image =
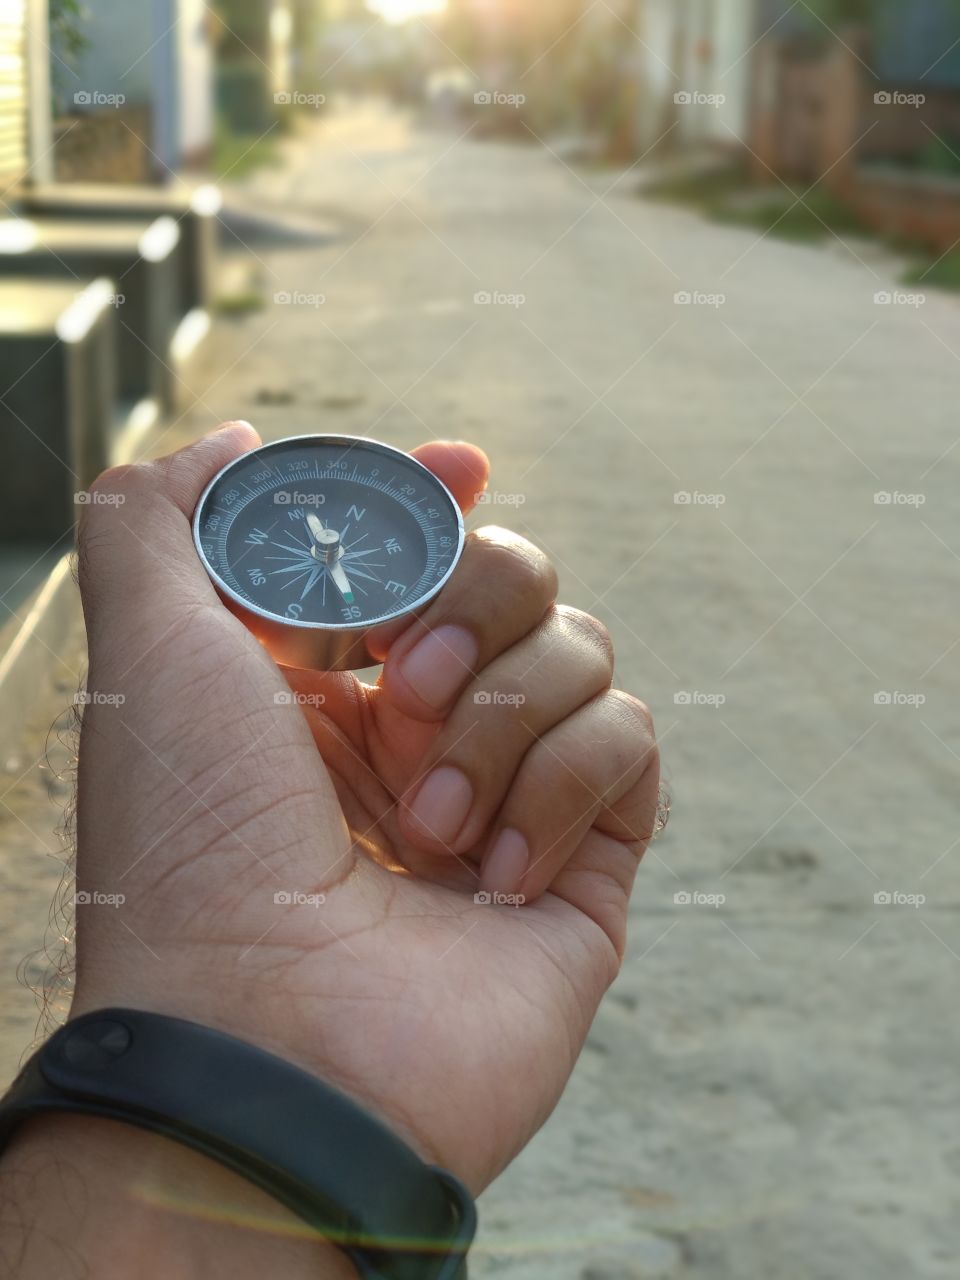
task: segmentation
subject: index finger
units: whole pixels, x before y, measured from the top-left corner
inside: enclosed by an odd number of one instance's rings
[[[490,466],[487,456],[479,447],[464,441],[433,441],[420,446],[411,451],[413,456],[443,482],[453,495],[464,515],[468,514],[473,508],[486,487],[489,476]]]

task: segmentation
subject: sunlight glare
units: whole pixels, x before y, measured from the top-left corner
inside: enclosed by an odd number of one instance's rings
[[[367,0],[367,7],[388,22],[394,24],[399,24],[419,17],[442,12],[446,7],[447,0]]]

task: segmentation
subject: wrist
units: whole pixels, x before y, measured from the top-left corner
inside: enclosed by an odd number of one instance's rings
[[[123,1007],[184,1019],[240,1039],[305,1070],[340,1091],[381,1120],[427,1164],[441,1166],[462,1177],[457,1161],[448,1150],[439,1151],[429,1134],[420,1132],[396,1097],[370,1087],[369,1080],[382,1078],[379,1073],[365,1072],[362,1058],[358,1058],[356,1027],[343,1017],[343,1002],[325,1018],[323,998],[314,993],[309,1018],[290,1014],[299,1002],[278,994],[275,979],[241,978],[239,962],[228,965],[234,976],[230,982],[198,981],[197,975],[205,971],[200,957],[181,956],[187,979],[179,982],[174,968],[165,966],[165,982],[157,983],[152,972],[124,964],[122,980],[95,981],[80,968],[70,1019],[108,1007]]]
[[[0,1186],[5,1207],[5,1233],[0,1252],[4,1272],[22,1280],[44,1280],[51,1275],[95,1275],[100,1280],[177,1276],[187,1280],[260,1280],[265,1275],[282,1275],[287,1280],[356,1280],[357,1272],[345,1254],[315,1236],[300,1220],[260,1189],[229,1170],[178,1143],[112,1120],[58,1113],[26,1122],[0,1161]]]

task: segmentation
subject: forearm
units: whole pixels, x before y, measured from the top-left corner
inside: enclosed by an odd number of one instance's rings
[[[283,1276],[285,1280],[356,1280],[357,1271],[342,1252],[312,1237],[302,1222],[272,1198],[237,1175],[177,1143],[115,1121],[58,1114],[28,1122],[0,1160],[0,1273],[22,1280],[47,1280],[53,1274],[65,1280],[128,1280],[131,1275],[166,1280],[261,1280],[265,1276]]]

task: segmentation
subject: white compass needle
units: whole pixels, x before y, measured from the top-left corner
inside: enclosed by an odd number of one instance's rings
[[[313,513],[307,513],[306,522],[314,543],[311,552],[326,568],[331,578],[347,604],[353,604],[354,596],[351,584],[341,563],[342,549],[340,535],[334,530],[325,528],[322,521]]]
[[[354,597],[351,585],[341,564],[327,565],[330,575],[338,589],[347,603],[353,603]]]

